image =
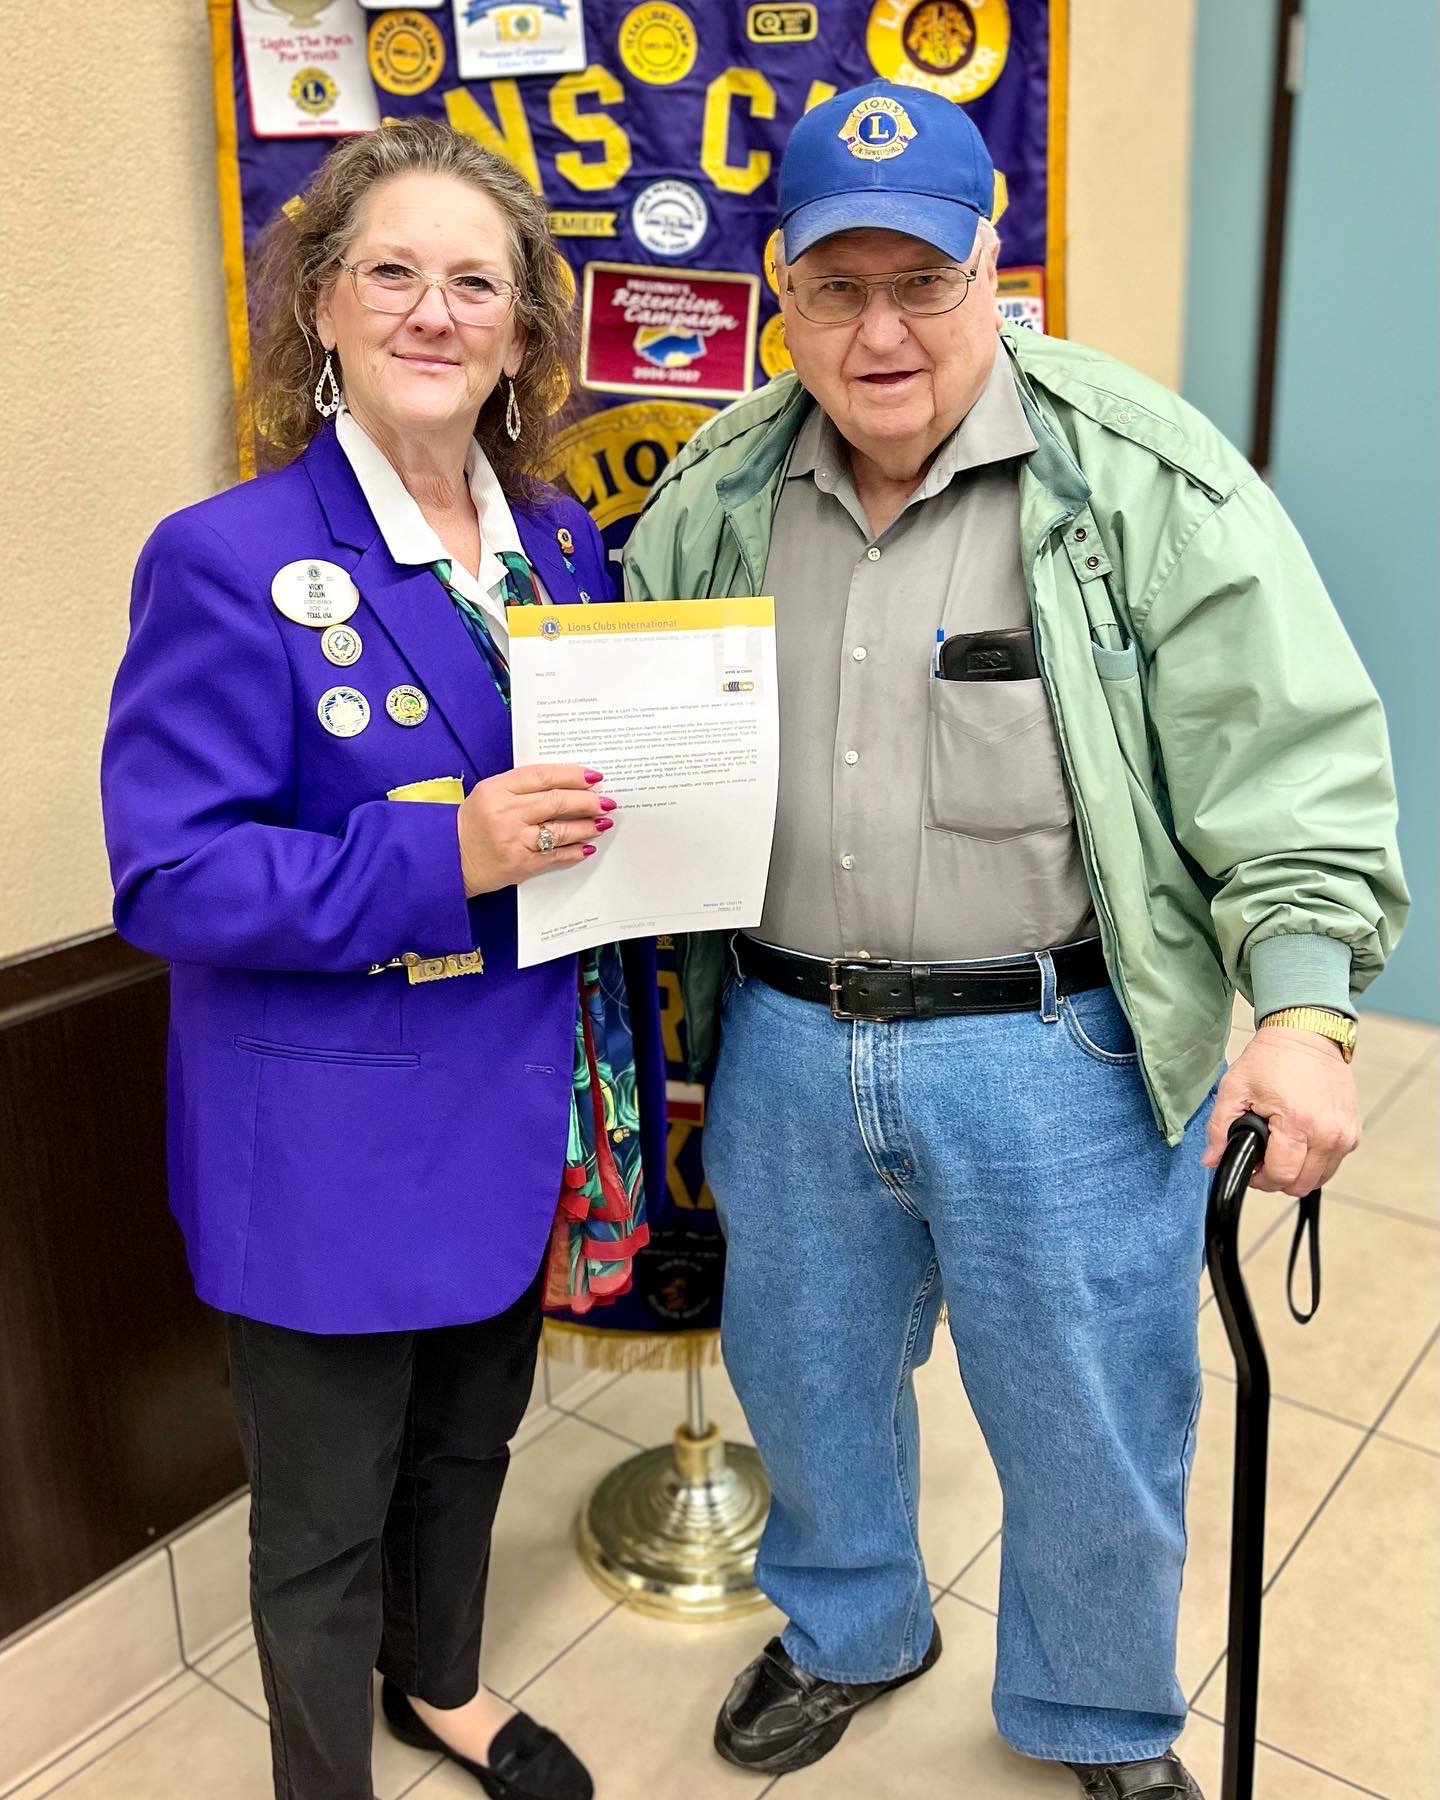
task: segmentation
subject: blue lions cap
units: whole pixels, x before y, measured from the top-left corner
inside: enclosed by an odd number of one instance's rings
[[[901,232],[925,240],[959,262],[969,257],[980,217],[990,217],[994,194],[994,168],[980,133],[959,105],[924,89],[878,80],[838,95],[809,111],[793,129],[781,162],[778,209],[786,260],[791,262],[826,237],[845,230],[869,227]]]

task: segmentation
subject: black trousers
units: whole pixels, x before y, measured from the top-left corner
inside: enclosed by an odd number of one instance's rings
[[[541,1323],[539,1279],[507,1312],[473,1324],[418,1332],[320,1336],[229,1317],[232,1392],[251,1489],[251,1601],[270,1722],[276,1800],[371,1800],[372,1670],[377,1667],[410,1694],[445,1709],[461,1705],[476,1693],[491,1531],[509,1460],[509,1443],[523,1416],[533,1384]]]

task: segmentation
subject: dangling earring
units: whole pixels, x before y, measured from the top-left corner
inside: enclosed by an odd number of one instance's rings
[[[333,367],[331,353],[327,350],[320,377],[314,391],[314,406],[322,418],[328,418],[338,412],[341,402],[341,393]],[[325,394],[327,380],[329,384],[329,398]]]
[[[505,423],[507,434],[511,441],[518,440],[522,430],[522,420],[513,378],[507,378],[509,382],[509,394],[506,408]]]

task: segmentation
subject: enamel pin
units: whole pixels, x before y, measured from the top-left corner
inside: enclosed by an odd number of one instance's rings
[[[349,686],[338,686],[325,691],[317,705],[317,714],[324,729],[332,735],[341,738],[354,737],[365,729],[370,720],[370,706],[364,695]]]
[[[361,655],[363,644],[358,632],[348,625],[334,625],[325,629],[321,638],[321,651],[330,663],[339,667],[347,667],[353,665]]]
[[[391,689],[386,698],[386,710],[390,718],[396,723],[403,726],[418,726],[428,716],[429,702],[425,694],[414,685],[402,684]]]

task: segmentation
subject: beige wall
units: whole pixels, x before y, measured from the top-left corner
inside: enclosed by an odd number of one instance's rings
[[[0,439],[6,519],[0,651],[0,958],[102,927],[108,920],[109,894],[96,793],[96,764],[113,670],[123,647],[129,576],[140,545],[158,518],[232,480],[228,379],[216,219],[208,41],[203,0],[127,0],[123,7],[63,0],[45,11],[63,55],[5,59],[0,75],[0,163],[7,171],[0,217]],[[1069,331],[1173,382],[1179,373],[1192,0],[1072,0]],[[0,18],[21,16],[19,0],[0,0]]]
[[[1120,356],[1168,385],[1177,386],[1181,373],[1188,197],[1192,54],[1195,0],[1071,0],[1071,101],[1068,223],[1069,297],[1068,335]]]
[[[109,889],[99,818],[96,767],[111,678],[125,641],[129,579],[139,548],[157,519],[230,480],[229,367],[224,337],[215,195],[210,65],[204,0],[61,0],[45,10],[43,55],[0,58],[0,246],[0,440],[5,548],[0,607],[0,957],[95,929],[108,921]],[[40,21],[19,0],[0,0],[0,16],[32,39]]]

